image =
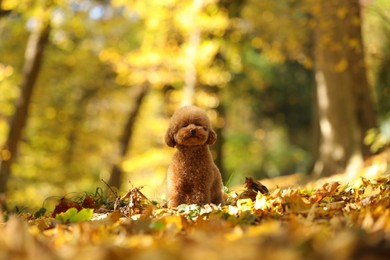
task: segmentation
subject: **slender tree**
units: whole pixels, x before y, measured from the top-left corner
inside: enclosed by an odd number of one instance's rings
[[[4,146],[2,147],[0,155],[0,194],[5,193],[6,192],[7,182],[11,173],[11,165],[16,159],[18,152],[18,145],[22,136],[22,133],[28,117],[28,109],[33,92],[40,70],[42,63],[44,51],[48,41],[50,30],[50,23],[46,22],[42,22],[40,25],[33,29],[29,37],[25,52],[25,59],[23,68],[22,81],[20,86],[21,94],[17,102],[15,113],[11,119],[8,135]]]
[[[108,180],[109,185],[115,187],[120,188],[122,181],[122,173],[121,162],[124,157],[127,153],[129,149],[130,142],[133,134],[134,125],[144,99],[149,91],[150,87],[146,82],[145,84],[140,86],[138,90],[134,99],[134,103],[132,108],[129,113],[126,123],[124,126],[120,139],[119,147],[119,160],[112,167],[109,182]]]

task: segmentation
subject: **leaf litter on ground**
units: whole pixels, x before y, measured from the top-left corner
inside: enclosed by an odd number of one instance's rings
[[[266,187],[263,183],[246,177],[244,190],[227,192],[227,205],[181,205],[175,209],[169,209],[164,205],[151,200],[142,193],[142,187],[132,187],[125,195],[103,196],[101,188],[94,194],[90,194],[74,200],[68,198],[59,200],[55,209],[51,214],[41,209],[35,213],[10,215],[7,221],[0,222],[0,259],[26,259],[30,258],[49,259],[220,259],[387,259],[390,254],[390,179],[388,166],[372,175],[372,164],[356,178],[348,178],[344,175],[308,182],[303,185],[284,187],[276,181],[275,187]],[[5,218],[6,214],[2,213],[0,217]]]

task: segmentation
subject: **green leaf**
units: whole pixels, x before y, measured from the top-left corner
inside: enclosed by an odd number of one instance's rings
[[[55,219],[63,223],[87,221],[91,219],[93,214],[93,209],[87,209],[85,208],[79,211],[78,212],[76,208],[71,208],[66,211],[67,212],[60,213],[56,215]]]
[[[44,216],[45,212],[46,214],[46,209],[44,208],[40,208],[39,210],[34,213],[34,217],[37,218]]]
[[[152,229],[163,230],[165,228],[165,224],[163,222],[159,221],[154,221],[150,223],[149,227]]]
[[[187,211],[189,206],[186,204],[182,204],[178,206],[177,209],[179,213],[183,213]]]

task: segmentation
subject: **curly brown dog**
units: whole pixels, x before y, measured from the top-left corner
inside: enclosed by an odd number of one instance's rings
[[[168,206],[172,207],[176,207],[181,204],[195,204],[202,205],[210,203],[217,204],[224,204],[222,189],[223,186],[220,172],[214,163],[208,146],[215,143],[217,135],[213,130],[209,119],[205,111],[195,106],[187,106],[181,108],[174,113],[170,121],[169,127],[165,136],[165,141],[168,146],[177,148],[167,172],[168,184]]]

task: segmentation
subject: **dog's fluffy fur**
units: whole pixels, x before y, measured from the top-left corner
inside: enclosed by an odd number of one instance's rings
[[[208,145],[214,144],[217,138],[216,134],[213,130],[209,119],[205,111],[195,106],[187,106],[181,108],[175,112],[170,121],[169,127],[165,136],[165,141],[168,146],[177,148],[168,170],[168,206],[172,207],[176,207],[181,204],[195,204],[202,205],[212,203],[217,205],[224,204],[222,190],[223,186],[220,172],[214,163]]]

